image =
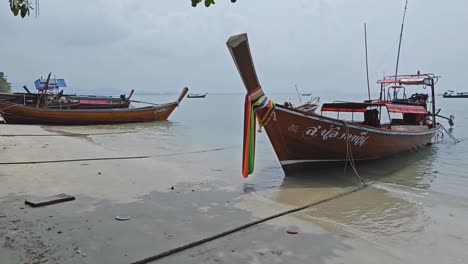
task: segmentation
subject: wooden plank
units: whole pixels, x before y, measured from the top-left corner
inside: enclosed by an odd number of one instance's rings
[[[33,207],[38,207],[50,205],[58,203],[60,203],[75,200],[75,197],[63,193],[61,194],[60,194],[43,198],[38,198],[37,200],[31,199],[33,200],[27,200],[26,199],[25,204],[30,206]]]

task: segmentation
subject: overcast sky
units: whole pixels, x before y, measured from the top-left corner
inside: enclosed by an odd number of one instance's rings
[[[40,18],[21,19],[10,14],[7,0],[1,0],[0,13],[0,70],[7,74],[11,82],[17,84],[33,80],[51,71],[59,77],[64,77],[70,86],[83,89],[110,88],[125,90],[132,88],[145,92],[178,91],[185,85],[197,91],[222,92],[243,92],[242,84],[225,44],[230,35],[247,32],[260,81],[265,90],[276,92],[292,91],[295,83],[302,89],[312,92],[354,90],[365,91],[365,72],[363,23],[367,21],[371,80],[373,86],[380,75],[394,73],[399,33],[404,4],[404,0],[240,0],[233,4],[228,0],[217,0],[215,6],[191,8],[190,0],[83,0],[79,1],[41,0]],[[418,70],[433,72],[442,76],[440,89],[467,90],[462,81],[468,71],[468,2],[460,0],[409,0],[401,56],[400,73],[414,73]]]

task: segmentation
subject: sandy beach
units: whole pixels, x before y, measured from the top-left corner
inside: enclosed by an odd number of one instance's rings
[[[197,166],[191,159],[203,158],[206,153],[188,154],[184,163],[180,163],[170,157],[74,161],[49,163],[50,161],[107,158],[136,157],[136,153],[116,152],[94,142],[92,136],[51,133],[37,126],[23,126],[3,125],[1,179],[0,192],[6,194],[1,199],[0,227],[2,240],[2,263],[129,263],[224,231],[263,217],[283,211],[292,207],[279,204],[257,195],[247,188],[243,190],[220,183],[217,179],[222,170]],[[289,259],[298,257],[295,261],[302,262],[308,249],[300,254],[288,246],[280,246],[287,238],[300,244],[301,236],[287,235],[286,228],[302,226],[301,233],[310,233],[312,240],[315,234],[341,244],[343,238],[329,234],[320,228],[293,217],[286,218],[244,231],[226,239],[251,241],[252,234],[259,232],[261,247],[250,252],[253,261],[258,259],[266,263],[273,259],[282,260],[281,251]],[[60,193],[67,193],[76,197],[75,201],[38,208],[31,208],[23,203],[26,199],[50,196]],[[198,262],[200,257],[217,262],[218,251],[211,257],[211,251],[201,254],[181,256],[184,262]],[[248,247],[234,247],[222,261],[237,262],[236,257],[248,257],[241,251],[251,251]],[[320,253],[321,257],[334,256],[332,248],[324,248],[325,252]],[[117,216],[133,217],[127,221],[116,221]],[[215,242],[221,249],[229,246],[222,241]],[[23,162],[44,162],[36,164],[7,164]],[[180,263],[179,258],[172,263]]]

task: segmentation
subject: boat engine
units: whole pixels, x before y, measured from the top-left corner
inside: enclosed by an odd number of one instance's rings
[[[428,94],[416,93],[415,93],[408,98],[408,102],[415,104],[420,105],[426,106],[427,105],[427,101],[429,97],[429,95]]]

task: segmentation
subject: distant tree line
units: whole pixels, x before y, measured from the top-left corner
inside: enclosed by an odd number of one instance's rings
[[[9,0],[10,8],[15,17],[16,16],[20,15],[23,19],[25,16],[29,16],[31,10],[35,10],[34,9],[31,4],[33,0]],[[191,0],[192,6],[196,7],[199,3],[204,2],[205,6],[208,7],[216,3],[215,2],[214,0]],[[38,9],[39,7],[38,8],[39,3],[35,1],[35,8]],[[237,2],[235,1],[237,0],[229,0],[233,3]],[[37,12],[36,15],[37,17]]]
[[[3,72],[0,72],[0,92],[3,93],[10,93],[11,91],[11,84],[8,82],[7,77]]]

